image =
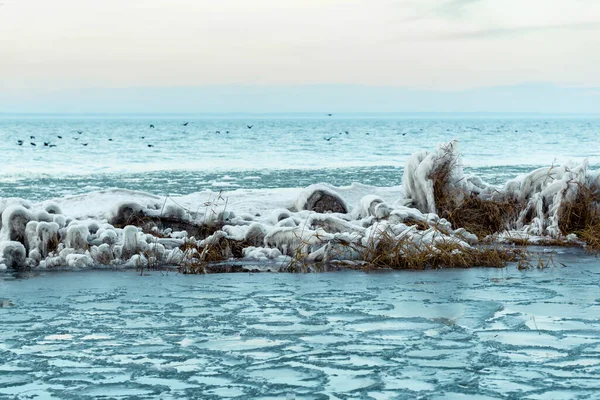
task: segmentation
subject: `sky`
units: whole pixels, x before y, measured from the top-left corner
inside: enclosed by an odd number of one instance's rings
[[[507,111],[524,98],[531,98],[522,111],[539,111],[534,99],[544,99],[544,109],[550,112],[600,112],[600,23],[600,0],[121,0],[0,0],[0,111],[66,112],[70,110],[159,111],[196,109],[212,98],[216,100],[208,112],[277,111],[283,106],[271,100],[277,96],[292,103],[284,107],[294,109],[294,93],[303,88],[303,97],[312,95],[320,107],[350,111],[369,108],[388,110],[390,100],[418,95],[424,104],[413,107],[400,101],[396,111]],[[346,94],[353,92],[370,98],[370,103],[353,101],[350,107]],[[297,111],[304,111],[310,98],[299,97]],[[232,106],[226,101],[237,96],[245,97]],[[378,99],[378,92],[388,93],[387,99]],[[186,102],[180,99],[181,93],[188,93]],[[139,106],[140,99],[153,106]]]

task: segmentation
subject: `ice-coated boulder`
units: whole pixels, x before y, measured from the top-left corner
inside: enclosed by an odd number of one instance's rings
[[[3,264],[9,268],[14,269],[21,269],[25,267],[26,263],[26,253],[25,248],[22,243],[15,241],[4,241],[0,243],[0,264]]]
[[[342,198],[336,193],[325,185],[317,184],[308,187],[300,193],[295,204],[297,210],[307,210],[319,213],[348,213],[348,207]]]

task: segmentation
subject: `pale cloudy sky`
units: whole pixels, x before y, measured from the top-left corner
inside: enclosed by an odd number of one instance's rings
[[[0,91],[7,95],[82,88],[185,87],[213,84],[276,85],[352,84],[434,90],[462,90],[486,87],[540,83],[571,87],[600,88],[600,0],[0,0]]]

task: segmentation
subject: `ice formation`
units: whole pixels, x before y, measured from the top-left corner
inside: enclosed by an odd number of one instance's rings
[[[14,198],[0,199],[0,268],[84,268],[101,265],[144,268],[162,265],[180,265],[187,262],[242,261],[282,264],[292,259],[310,262],[361,262],[361,249],[376,248],[382,240],[402,241],[413,248],[434,248],[443,243],[451,243],[459,249],[469,249],[484,239],[440,216],[438,200],[441,193],[455,205],[467,201],[499,201],[515,205],[515,218],[507,219],[503,231],[497,233],[496,240],[503,241],[512,236],[536,242],[536,238],[563,239],[576,244],[578,236],[561,230],[561,213],[566,204],[573,204],[584,189],[597,194],[600,189],[600,171],[590,171],[587,163],[541,168],[496,187],[463,173],[457,140],[441,145],[433,152],[423,151],[414,154],[407,160],[401,188],[376,188],[358,184],[342,188],[319,183],[303,189],[257,190],[238,190],[227,194],[204,192],[173,199],[127,190],[110,190],[39,203]]]

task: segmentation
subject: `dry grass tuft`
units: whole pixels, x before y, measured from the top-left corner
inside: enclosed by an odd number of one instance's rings
[[[576,198],[571,202],[565,203],[559,211],[558,217],[560,231],[565,235],[574,233],[582,240],[586,243],[588,250],[595,251],[600,251],[600,194],[592,192],[589,188],[577,182],[578,190]]]
[[[452,174],[456,161],[448,160],[428,176],[433,181],[434,197],[438,215],[448,220],[455,229],[461,227],[474,234],[481,239],[491,234],[500,232],[508,228],[509,224],[517,217],[522,206],[512,199],[498,201],[481,199],[474,193],[467,193],[451,185]]]
[[[405,239],[397,240],[385,233],[380,239],[376,246],[365,246],[363,254],[369,268],[384,268],[417,270],[441,268],[455,268],[488,267],[499,268],[503,267],[509,262],[518,260],[523,252],[517,250],[500,247],[476,247],[466,248],[451,240],[438,242],[434,245],[422,243],[417,244]]]
[[[483,267],[502,268],[509,262],[518,261],[525,257],[525,251],[503,247],[464,247],[452,240],[440,241],[435,244],[415,243],[407,237],[398,239],[383,231],[377,241],[370,239],[367,245],[356,242],[336,242],[334,255],[330,254],[329,259],[350,260],[350,254],[358,255],[360,259],[354,261],[351,268],[363,270],[384,269],[411,270],[420,270],[442,268],[460,268]],[[297,250],[288,266],[282,270],[289,272],[305,272],[314,270],[318,271],[327,269],[329,261],[326,260],[322,263],[310,263],[305,260],[306,253]]]

